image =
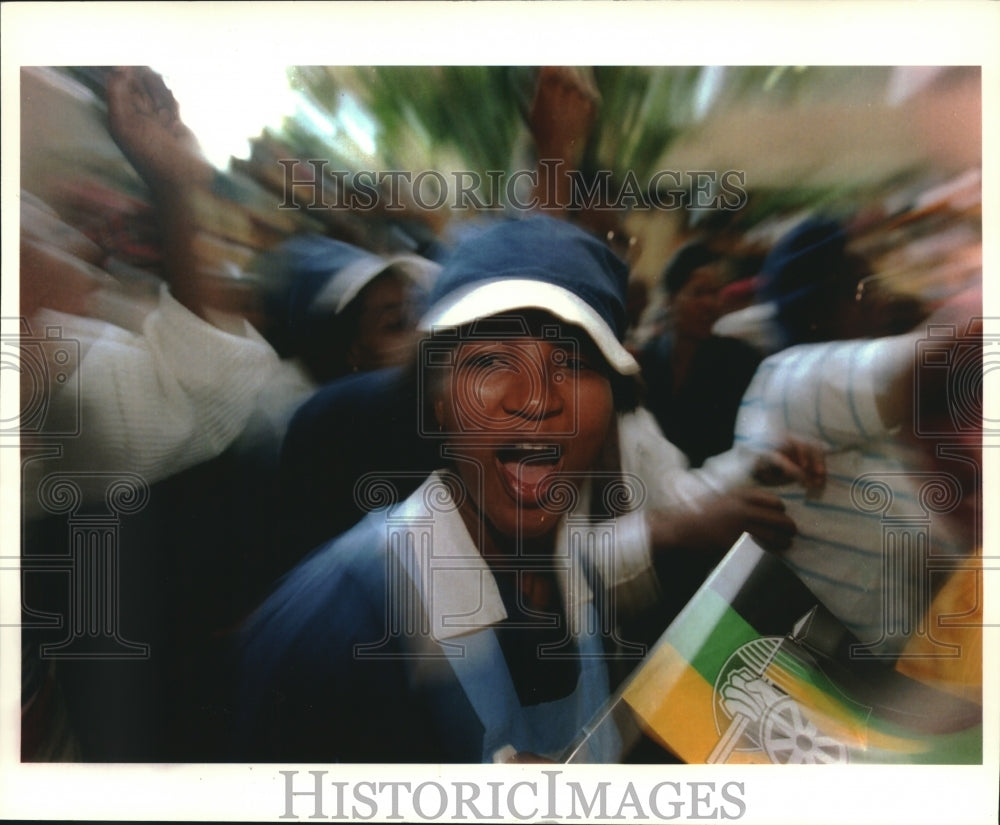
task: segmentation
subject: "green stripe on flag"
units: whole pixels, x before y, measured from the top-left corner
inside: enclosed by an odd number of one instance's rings
[[[818,666],[809,654],[785,641],[759,675],[818,715],[811,717],[832,736],[843,736],[852,761],[878,763],[945,764],[975,764],[981,761],[982,745],[981,726],[942,734],[915,730],[878,715],[878,710],[850,695]],[[764,637],[712,587],[703,587],[662,637],[711,686],[715,686],[723,667],[741,647]]]
[[[719,594],[708,588],[703,588],[685,608],[666,632],[665,638],[706,680],[710,685],[714,685],[716,677],[731,654],[743,644],[761,638],[760,634],[737,613],[730,606]]]

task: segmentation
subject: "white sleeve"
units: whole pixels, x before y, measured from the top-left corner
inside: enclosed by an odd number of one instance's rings
[[[760,365],[742,401],[735,428],[735,444],[753,449],[776,447],[788,433],[817,440],[832,448],[848,446],[889,434],[879,414],[876,402],[879,380],[891,370],[903,368],[913,357],[914,338],[908,335],[871,340],[831,342],[797,346],[771,356]]]
[[[651,413],[642,406],[633,411],[619,416],[619,439],[622,468],[623,472],[638,477],[645,493],[645,508],[650,509],[669,509],[694,505],[706,498],[727,491],[748,479],[747,467],[753,464],[745,459],[743,450],[733,451],[711,459],[701,468],[691,469],[684,453],[663,435]]]
[[[781,348],[783,336],[777,320],[777,307],[772,301],[753,305],[724,315],[718,319],[712,328],[712,333],[718,336],[736,338],[746,342],[764,353],[773,353]]]
[[[641,509],[617,518],[614,565],[611,579],[632,608],[653,604],[659,591],[652,560],[651,538],[646,520],[648,511],[686,511],[700,507],[702,502],[747,481],[748,474],[744,451],[733,451],[711,460],[702,468],[691,469],[685,455],[663,435],[651,413],[642,407],[618,417],[619,441],[622,472],[641,487],[644,494]]]
[[[263,339],[227,333],[195,316],[164,290],[157,308],[146,317],[141,336],[108,324],[83,352],[76,380],[69,382],[56,401],[63,410],[78,410],[81,437],[66,441],[66,459],[84,470],[132,471],[152,483],[221,454],[242,431],[254,409],[258,394],[278,367],[279,357]]]

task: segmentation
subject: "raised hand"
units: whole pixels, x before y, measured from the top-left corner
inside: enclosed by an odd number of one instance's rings
[[[197,139],[180,118],[178,103],[160,75],[146,67],[125,67],[114,69],[108,80],[107,93],[110,133],[117,144],[148,185],[158,193],[178,187],[196,186],[210,181],[213,173],[211,166],[201,153]]]
[[[794,481],[798,482],[811,493],[818,493],[826,483],[826,464],[824,448],[815,442],[797,437],[786,436],[785,440],[777,449],[763,453],[758,459],[754,472],[754,479],[762,484],[769,485],[785,484]]]
[[[198,231],[196,202],[208,188],[214,176],[214,170],[201,154],[196,138],[180,119],[178,103],[160,76],[146,67],[127,67],[113,70],[107,85],[110,134],[152,191],[163,236],[164,276],[175,298],[196,314],[207,320],[206,307],[212,303],[207,291],[206,279],[199,277],[201,266],[195,242]]]
[[[540,158],[561,159],[573,166],[579,159],[595,119],[600,99],[599,93],[591,78],[582,69],[574,67],[544,67],[540,70],[534,97],[529,115],[529,123],[538,153]]]

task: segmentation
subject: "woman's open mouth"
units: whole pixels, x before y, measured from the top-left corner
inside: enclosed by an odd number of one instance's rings
[[[495,455],[495,459],[501,479],[512,498],[527,507],[539,507],[543,499],[545,491],[552,479],[562,466],[561,449],[558,445],[537,443],[516,443],[497,449]]]

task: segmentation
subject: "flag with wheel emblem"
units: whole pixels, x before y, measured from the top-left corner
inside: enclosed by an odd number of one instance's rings
[[[611,724],[632,733],[631,740],[652,743],[683,762],[806,764],[870,763],[975,764],[982,762],[982,704],[908,677],[888,661],[857,655],[857,642],[778,558],[762,550],[747,536],[742,537],[664,634],[593,727]],[[575,761],[582,748],[570,749],[566,761]]]

